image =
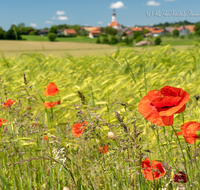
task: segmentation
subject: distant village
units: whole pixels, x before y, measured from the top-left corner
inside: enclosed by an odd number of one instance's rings
[[[194,32],[195,25],[188,25],[177,27],[166,27],[161,29],[160,27],[146,26],[142,26],[130,27],[122,28],[122,25],[117,22],[116,17],[116,13],[114,8],[112,16],[111,21],[108,25],[108,26],[118,30],[118,32],[125,33],[128,37],[132,37],[134,34],[134,32],[138,31],[142,32],[142,31],[146,30],[146,33],[143,34],[145,38],[145,36],[151,36],[155,37],[159,36],[163,36],[167,33],[168,33],[172,34],[174,30],[177,30],[178,32],[178,36],[187,36],[191,33]],[[81,29],[87,31],[89,37],[92,38],[99,37],[97,36],[103,32],[101,27],[96,26],[90,27],[92,26],[82,26]],[[74,36],[72,35],[77,35],[77,31],[76,31],[73,29],[62,29],[64,30],[58,29],[57,34],[58,35],[63,35],[67,36],[69,35]],[[45,30],[38,30],[38,34],[41,35],[45,35],[49,33],[49,30],[47,29]]]

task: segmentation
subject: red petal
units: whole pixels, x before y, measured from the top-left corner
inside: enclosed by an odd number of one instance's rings
[[[152,90],[148,92],[147,95],[148,99],[152,102],[154,100],[158,98],[162,98],[162,95],[160,91],[156,90]]]
[[[186,107],[185,103],[184,106],[178,110],[175,114],[182,113],[184,110],[185,112]]]
[[[46,90],[44,93],[45,96],[52,96],[57,94],[58,92],[59,94],[59,91],[56,85],[54,84],[56,83],[51,82],[47,85]]]
[[[181,132],[177,132],[176,131],[175,136],[179,136],[184,134]]]
[[[196,138],[192,136],[184,136],[186,142],[190,144],[194,144],[196,142]]]
[[[180,103],[176,106],[169,109],[168,110],[160,111],[160,116],[169,116],[174,114],[178,112],[182,109],[186,102],[187,103],[189,100],[189,94],[185,91],[179,88],[177,88],[166,86],[168,87],[164,87],[161,89],[161,93],[166,96],[170,96],[174,95],[174,97],[177,93],[177,96],[181,97]]]
[[[181,99],[181,97],[177,97],[170,96],[166,97],[158,98],[152,101],[153,104],[157,107],[166,107],[175,106]]]
[[[160,126],[169,126],[173,124],[173,115],[167,116],[160,116],[158,111],[155,106],[153,106],[147,96],[145,96],[140,102],[138,106],[139,111],[144,117],[146,119],[151,122],[151,123],[156,124]]]

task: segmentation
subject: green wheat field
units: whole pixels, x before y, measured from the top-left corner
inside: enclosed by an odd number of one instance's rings
[[[186,51],[177,50],[169,45],[148,51],[144,49],[139,52],[130,48],[118,50],[111,54],[102,56],[88,55],[76,57],[70,56],[58,58],[51,55],[47,56],[37,53],[32,54],[24,53],[14,58],[0,57],[0,75],[1,121],[4,117],[8,121],[0,126],[0,189],[4,190],[127,190],[132,189],[151,190],[160,189],[164,190],[183,189],[200,189],[200,173],[199,148],[198,138],[195,144],[186,143],[183,136],[176,137],[174,133],[180,131],[180,127],[184,122],[191,121],[200,122],[200,110],[197,96],[200,92],[200,44],[197,44]],[[190,98],[186,105],[186,111],[174,115],[173,131],[171,126],[161,127],[150,123],[138,112],[138,105],[141,99],[151,90],[159,90],[166,85],[183,89],[190,94]],[[158,161],[162,163],[166,174],[157,180],[148,180],[143,176],[141,162],[146,158]],[[86,121],[87,125],[80,137],[75,137],[71,131],[73,124]],[[54,82],[59,90],[59,93],[53,96],[43,96],[49,82]],[[173,181],[173,175],[182,170],[187,176],[187,183]],[[60,104],[47,110],[43,102],[56,102],[61,100]],[[4,108],[4,102],[9,99],[17,101],[8,108]],[[103,153],[99,149],[105,145],[109,146],[107,152]],[[114,137],[108,136],[111,131]]]

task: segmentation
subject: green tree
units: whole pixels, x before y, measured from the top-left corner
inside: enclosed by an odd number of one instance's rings
[[[143,34],[145,34],[149,33],[149,30],[145,29],[143,30]]]
[[[38,30],[34,30],[30,32],[29,35],[37,35],[38,34]]]
[[[173,37],[178,37],[179,31],[176,29],[177,30],[173,30]]]
[[[88,31],[84,30],[80,30],[79,32],[78,30],[78,35],[82,36],[86,36],[84,37],[88,36]]]
[[[55,33],[48,33],[49,42],[50,41],[55,41],[55,40],[57,36]]]
[[[137,43],[143,40],[143,37],[142,36],[138,36],[136,39],[136,43]]]
[[[17,40],[21,39],[21,35],[18,29],[15,25],[11,25],[11,27],[5,34],[5,39],[8,39]]]
[[[196,23],[194,30],[196,35],[200,36],[200,22]]]
[[[157,37],[154,42],[155,42],[155,45],[160,45],[161,41],[162,42],[160,37]]]
[[[104,32],[107,34],[114,35],[118,34],[117,33],[117,29],[116,29],[108,26],[104,28],[103,31]]]
[[[5,32],[0,26],[0,39],[4,39],[5,37]]]
[[[170,37],[171,35],[170,31],[169,33],[168,31],[165,35],[166,37]]]
[[[138,36],[141,36],[141,32],[139,31],[135,31],[133,37],[135,39],[137,39]]]
[[[58,26],[54,25],[52,26],[51,27],[49,33],[52,33],[57,34],[57,27]]]

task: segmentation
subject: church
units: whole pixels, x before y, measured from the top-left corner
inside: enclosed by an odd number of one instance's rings
[[[116,16],[115,9],[113,9],[112,20],[111,18],[111,23],[110,23],[107,25],[118,30],[121,30],[122,28],[122,27],[116,20]]]

